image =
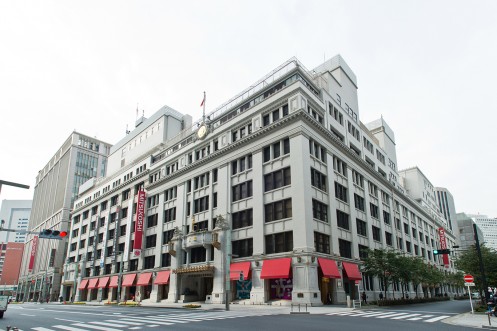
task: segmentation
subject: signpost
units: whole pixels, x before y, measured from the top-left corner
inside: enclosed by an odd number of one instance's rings
[[[465,282],[465,286],[467,286],[468,293],[470,298],[471,311],[472,315],[474,313],[473,308],[471,290],[470,292],[470,287],[475,286],[474,279],[475,278],[471,275],[469,274],[465,274],[463,278]]]

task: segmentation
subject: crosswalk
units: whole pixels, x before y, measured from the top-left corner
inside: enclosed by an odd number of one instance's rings
[[[450,315],[441,315],[429,314],[417,313],[405,312],[393,311],[371,310],[353,310],[355,311],[337,312],[325,314],[331,316],[343,316],[363,318],[392,319],[391,320],[418,321],[430,323],[437,322],[452,316]]]
[[[128,316],[113,316],[113,319],[107,319],[100,321],[81,322],[73,321],[74,323],[56,324],[49,327],[33,327],[28,330],[41,331],[111,331],[138,330],[150,328],[156,328],[163,329],[160,327],[191,323],[195,323],[203,321],[229,319],[245,317],[265,316],[271,314],[262,312],[246,312],[242,313],[219,311],[220,312],[183,313],[175,314]]]

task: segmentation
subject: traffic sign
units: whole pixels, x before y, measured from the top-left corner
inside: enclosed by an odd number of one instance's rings
[[[471,286],[475,286],[475,283],[471,282],[466,282],[465,285],[466,286],[470,287]]]
[[[468,274],[466,275],[464,275],[464,281],[467,283],[472,283],[474,281],[474,277],[472,275]]]

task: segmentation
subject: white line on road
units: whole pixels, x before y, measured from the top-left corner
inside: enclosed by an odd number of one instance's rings
[[[89,331],[85,329],[76,328],[68,326],[60,325],[57,325],[53,326],[53,327],[65,330],[72,331]]]
[[[110,323],[95,321],[90,322],[88,323],[94,324],[107,326],[114,327],[128,327],[128,325],[120,324],[113,322],[114,323]]]
[[[376,318],[389,318],[395,316],[407,315],[407,313],[396,313],[388,315],[387,315],[375,317]]]
[[[94,325],[84,324],[86,323],[81,323],[79,324],[73,324],[73,325],[82,327],[87,328],[99,330],[108,331],[121,331],[123,330],[117,329],[106,327],[102,327]]]
[[[426,320],[423,322],[428,322],[430,323],[440,320],[450,317],[449,315],[442,315],[444,316],[440,316]]]
[[[22,315],[27,316],[31,316],[32,317],[37,315],[27,314],[19,314]]]
[[[433,315],[421,315],[421,316],[413,318],[410,318],[406,320],[414,321],[419,320],[425,318],[433,317]]]
[[[55,318],[53,319],[64,321],[75,323],[82,323],[82,321],[71,320],[67,319]]]
[[[418,316],[421,314],[410,314],[406,315],[397,317],[393,317],[392,320],[396,320],[401,319],[412,317]]]
[[[141,327],[130,327],[130,329],[141,329]]]
[[[145,323],[139,323],[127,321],[121,320],[119,320],[119,323],[123,324],[134,325],[142,325]],[[106,320],[106,322],[114,322],[114,320]]]
[[[39,331],[53,331],[52,329],[48,329],[43,327],[35,327],[37,328],[32,328],[32,330]]]
[[[373,315],[361,316],[359,317],[373,317],[387,315],[392,315],[397,313],[393,312],[377,312],[377,313]]]
[[[132,317],[134,318],[128,318],[120,320],[120,323],[123,320],[137,321],[147,323],[153,322],[154,324],[167,325],[174,325],[174,323],[163,322],[153,321],[153,320],[151,321],[147,319],[138,318]]]

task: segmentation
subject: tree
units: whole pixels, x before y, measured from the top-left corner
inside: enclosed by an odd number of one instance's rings
[[[367,250],[367,256],[364,260],[364,270],[367,274],[378,277],[381,282],[382,282],[384,290],[384,297],[387,298],[387,289],[389,284],[391,284],[394,279],[397,268],[395,264],[395,259],[397,255],[393,250],[381,249],[374,250]]]
[[[483,290],[482,277],[480,270],[479,259],[475,244],[458,255],[455,264],[458,270],[463,270],[466,274],[470,274],[474,276],[476,285],[481,291]],[[497,253],[491,249],[482,244],[480,247],[482,259],[488,286],[493,287],[497,287]]]

